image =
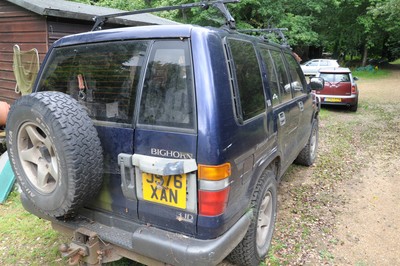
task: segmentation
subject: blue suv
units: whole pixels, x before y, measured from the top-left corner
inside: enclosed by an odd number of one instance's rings
[[[7,145],[12,166],[23,192],[21,196],[24,207],[33,214],[51,221],[55,230],[73,234],[73,241],[61,247],[61,251],[73,263],[101,264],[125,257],[150,265],[216,265],[225,258],[240,265],[258,265],[266,256],[272,237],[277,209],[277,184],[292,162],[311,166],[316,158],[318,139],[318,107],[311,91],[323,88],[323,80],[315,77],[308,85],[299,65],[288,48],[259,37],[242,34],[233,29],[204,27],[189,25],[135,27],[97,31],[64,37],[55,43],[49,51],[42,66],[32,94],[20,98],[11,108],[7,123]]]

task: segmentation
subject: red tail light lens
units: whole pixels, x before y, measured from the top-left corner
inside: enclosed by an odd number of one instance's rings
[[[229,195],[229,192],[230,188],[228,187],[224,189],[219,191],[205,191],[199,190],[199,215],[208,216],[216,216],[221,214],[224,213],[227,203]]]
[[[352,85],[351,90],[351,94],[356,94],[356,86],[354,85]]]
[[[229,180],[231,173],[231,167],[230,163],[226,163],[219,165],[198,165],[198,172],[199,186],[198,193],[199,215],[208,216],[216,216],[220,215],[225,212],[226,207],[228,200],[230,188],[229,185]]]

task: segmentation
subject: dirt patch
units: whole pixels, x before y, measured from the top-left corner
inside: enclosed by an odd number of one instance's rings
[[[344,196],[349,199],[349,203],[343,206],[342,214],[337,220],[335,234],[341,243],[334,250],[337,264],[350,265],[400,265],[399,247],[400,223],[400,180],[399,181],[400,168],[399,164],[400,156],[389,158],[373,158],[366,168],[362,170],[358,177],[347,183],[343,191]]]
[[[360,98],[366,101],[372,101],[376,103],[388,104],[393,103],[399,103],[400,95],[400,69],[393,69],[390,76],[384,79],[372,80],[371,79],[365,80],[362,79],[357,82],[360,92]]]
[[[375,126],[380,128],[373,144],[362,152],[369,155],[368,161],[361,170],[359,174],[355,175],[341,186],[340,196],[347,198],[347,204],[342,206],[342,214],[338,217],[334,234],[338,238],[340,243],[334,248],[333,252],[337,265],[400,265],[400,244],[399,240],[400,232],[400,150],[398,141],[400,130],[400,109],[397,104],[400,100],[400,71],[396,71],[383,82],[360,82],[361,91],[364,99],[377,104],[382,109],[382,114],[393,115],[392,119],[386,120],[384,117],[375,121]]]
[[[293,166],[283,179],[279,191],[279,206],[277,223],[272,247],[266,264],[271,265],[400,265],[400,242],[398,238],[400,234],[400,108],[400,70],[393,70],[390,76],[384,79],[375,80],[367,79],[358,81],[360,93],[360,107],[356,114],[340,108],[323,108],[320,120],[320,143],[318,160],[312,168]]]

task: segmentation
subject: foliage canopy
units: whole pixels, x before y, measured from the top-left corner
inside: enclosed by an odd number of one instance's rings
[[[363,56],[364,64],[367,58],[386,58],[392,61],[400,57],[400,0],[324,0],[320,1],[308,0],[242,0],[236,4],[228,4],[231,12],[236,21],[237,27],[242,29],[276,27],[289,29],[285,34],[291,47],[319,47],[320,51],[330,52],[335,57],[350,55],[351,56]],[[157,15],[176,21],[201,25],[210,25],[219,26],[223,21],[222,17],[214,10],[203,11],[198,8],[192,9],[158,13]],[[129,1],[121,0],[73,0],[89,4],[110,7],[125,10],[135,10],[152,7],[176,5],[194,2],[190,0],[133,0]]]

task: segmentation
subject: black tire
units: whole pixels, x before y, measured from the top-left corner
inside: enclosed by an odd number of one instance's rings
[[[271,242],[275,224],[277,209],[277,183],[273,170],[267,169],[260,178],[257,183],[254,191],[252,197],[251,205],[254,211],[254,217],[244,238],[232,252],[228,256],[228,260],[238,265],[259,265],[262,260],[264,260],[267,255]]]
[[[317,156],[318,144],[318,134],[319,128],[318,123],[318,119],[314,119],[312,126],[311,133],[308,141],[306,145],[300,152],[297,157],[295,161],[296,164],[307,166],[311,166],[315,161]]]
[[[350,111],[355,112],[357,111],[358,107],[358,103],[357,103],[354,105],[350,106]]]
[[[10,111],[7,122],[7,144],[10,161],[17,179],[25,195],[40,211],[49,216],[56,217],[71,215],[98,192],[101,186],[103,158],[101,145],[96,131],[91,120],[75,99],[65,94],[57,92],[41,92],[24,96],[15,102]]]

